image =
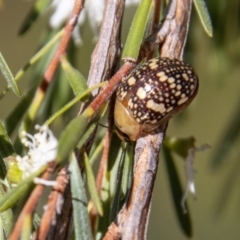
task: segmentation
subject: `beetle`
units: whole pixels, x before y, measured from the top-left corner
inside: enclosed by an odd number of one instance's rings
[[[123,140],[129,141],[135,141],[139,138],[152,132],[182,110],[186,108],[192,101],[196,95],[198,90],[198,77],[193,68],[181,60],[166,58],[153,58],[143,64],[139,67],[132,71],[132,73],[120,83],[117,89],[114,113],[114,117],[117,133]]]

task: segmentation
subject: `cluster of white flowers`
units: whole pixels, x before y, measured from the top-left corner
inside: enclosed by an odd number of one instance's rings
[[[39,131],[36,134],[32,135],[25,132],[22,133],[23,137],[22,142],[29,150],[27,154],[23,157],[19,156],[15,157],[19,168],[22,172],[22,177],[23,179],[27,177],[32,173],[38,170],[43,166],[52,161],[55,160],[57,152],[58,141],[55,137],[50,129],[46,126],[41,126],[37,125],[36,124],[35,129]]]
[[[76,26],[73,32],[73,37],[76,44],[81,44],[81,41],[82,42],[80,33],[79,28],[84,22],[86,18],[86,16],[88,16],[89,22],[96,38],[97,34],[97,29],[103,17],[104,8],[105,2],[105,0],[88,0],[85,4],[84,8],[82,11],[78,20],[78,26]],[[53,28],[58,28],[67,20],[71,13],[73,9],[75,0],[52,0],[51,8],[55,9],[50,19],[50,26]],[[125,4],[127,6],[135,4],[139,4],[140,0],[126,0]]]

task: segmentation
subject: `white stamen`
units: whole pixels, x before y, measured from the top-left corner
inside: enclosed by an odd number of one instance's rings
[[[51,130],[46,126],[41,126],[37,125],[35,128],[39,132],[33,135],[23,132],[23,136],[22,143],[29,149],[28,153],[24,156],[23,157],[19,156],[15,157],[18,164],[19,169],[22,171],[23,177],[24,178],[28,177],[30,174],[36,171],[49,162],[55,160],[57,152],[58,141],[54,136]]]
[[[34,183],[36,184],[40,184],[46,186],[55,187],[56,185],[56,181],[47,180],[40,178],[36,178],[38,177],[34,178]]]

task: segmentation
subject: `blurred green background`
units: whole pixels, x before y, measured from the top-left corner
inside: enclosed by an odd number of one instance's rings
[[[171,120],[167,132],[168,136],[185,137],[194,136],[196,140],[196,145],[200,146],[206,143],[211,145],[211,149],[196,154],[195,160],[197,197],[196,201],[192,196],[187,197],[193,224],[193,239],[197,240],[208,239],[240,239],[240,188],[238,184],[240,180],[240,163],[239,159],[240,149],[239,128],[240,106],[239,102],[240,96],[240,37],[239,33],[240,15],[240,2],[235,0],[223,1],[208,0],[207,3],[213,24],[214,32],[214,37],[210,38],[204,33],[194,8],[185,55],[185,60],[193,66],[199,75],[200,83],[199,93],[188,110]],[[20,26],[31,7],[33,1],[28,0],[6,0],[0,11],[0,50],[14,74],[34,55],[39,46],[42,29],[46,27],[48,20],[48,14],[44,15],[24,36],[17,36]],[[161,158],[153,196],[153,201],[149,224],[148,239],[187,239],[178,225],[169,188],[169,184],[164,163]],[[87,22],[81,30],[84,44],[77,50],[78,67],[86,78],[90,62],[90,56],[94,46],[93,36],[89,30],[89,26]],[[13,93],[9,92],[2,102],[0,100],[0,118],[4,119],[13,109],[19,99]],[[134,8],[126,10],[123,26],[124,34],[127,34]],[[175,157],[183,187],[185,183],[184,163],[181,159]],[[0,75],[0,91],[6,86],[5,80]],[[23,92],[27,80],[20,80],[20,87]]]

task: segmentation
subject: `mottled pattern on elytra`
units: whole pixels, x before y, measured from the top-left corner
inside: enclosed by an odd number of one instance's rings
[[[160,58],[154,58],[145,63],[131,73],[119,86],[117,90],[117,98],[122,102],[138,123],[143,124],[154,124],[163,119],[165,115],[169,116],[173,115],[181,109],[195,96],[198,83],[198,79],[193,69],[185,63],[176,59]]]

